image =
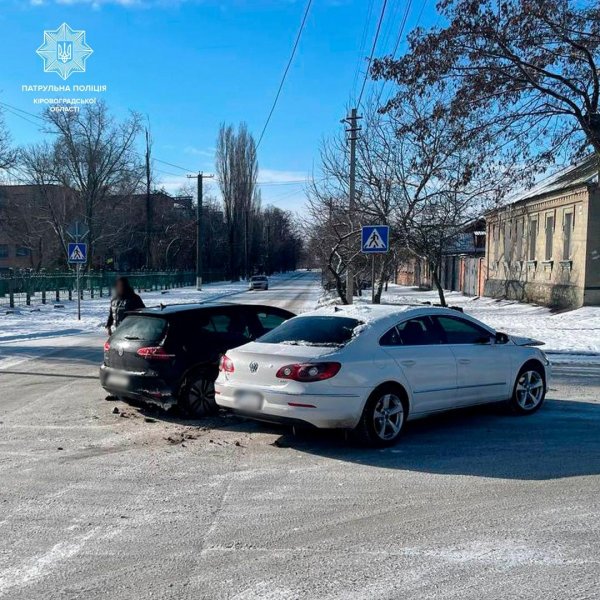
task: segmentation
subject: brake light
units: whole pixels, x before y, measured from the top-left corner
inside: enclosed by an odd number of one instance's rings
[[[340,371],[341,364],[337,362],[325,362],[321,363],[305,363],[285,365],[278,370],[276,374],[276,378],[295,380],[293,381],[307,382],[322,381],[333,377]]]
[[[137,355],[144,358],[158,360],[169,360],[175,358],[175,355],[167,353],[161,345],[156,347],[143,347],[137,350]]]
[[[108,339],[104,344],[103,348],[105,353],[109,352],[110,348],[110,342]]]
[[[220,360],[219,369],[220,371],[228,373],[233,373],[235,369],[234,370],[234,365],[232,360],[226,355],[223,355]]]

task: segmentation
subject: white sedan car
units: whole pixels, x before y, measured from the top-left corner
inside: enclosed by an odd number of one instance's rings
[[[249,283],[249,290],[269,290],[269,285],[268,278],[265,276],[251,276]]]
[[[389,445],[397,440],[406,421],[446,410],[505,400],[517,414],[531,414],[542,406],[549,380],[549,362],[531,339],[511,337],[495,330],[467,315],[447,308],[399,306],[326,307],[291,319],[257,340],[227,352],[222,358],[216,388],[216,403],[260,420],[297,424],[308,424],[321,428],[344,428],[353,430],[357,437],[372,445]]]

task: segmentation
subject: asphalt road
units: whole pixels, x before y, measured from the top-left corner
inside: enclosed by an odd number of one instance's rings
[[[600,369],[595,365],[559,368],[547,401],[540,413],[524,418],[508,416],[495,406],[408,424],[402,443],[390,450],[369,450],[348,445],[340,433],[321,432],[299,435],[232,417],[220,417],[207,422],[194,422],[106,400],[96,380],[103,338],[91,335],[11,343],[15,360],[0,370],[0,598],[21,599],[271,599],[288,598],[335,599],[585,599],[598,598],[597,582],[600,565]],[[301,311],[314,295],[309,277],[282,283],[268,292],[238,295],[239,301],[267,301]]]

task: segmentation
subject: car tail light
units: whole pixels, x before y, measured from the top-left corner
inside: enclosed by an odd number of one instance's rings
[[[335,362],[324,362],[320,363],[305,363],[285,365],[276,372],[276,377],[282,379],[288,379],[303,382],[309,382],[325,380],[334,377],[340,370],[342,364]]]
[[[228,373],[233,373],[235,369],[234,370],[234,365],[232,360],[226,355],[223,355],[220,360],[219,369],[221,371]]]
[[[108,339],[104,344],[103,348],[105,353],[109,352],[110,348],[110,342]]]
[[[169,360],[175,358],[175,355],[167,353],[162,346],[157,346],[155,347],[143,347],[137,350],[137,355],[144,358],[158,360]]]

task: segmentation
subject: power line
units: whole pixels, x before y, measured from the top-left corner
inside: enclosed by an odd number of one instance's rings
[[[258,181],[254,184],[262,187],[273,186],[277,187],[280,186],[297,186],[306,184],[309,180],[303,180],[274,181]],[[161,169],[155,168],[154,171],[161,174],[179,178],[185,178],[188,176],[184,174],[175,173]],[[215,182],[219,183],[219,180],[215,178]]]
[[[44,118],[40,116],[4,102],[0,101],[0,105],[5,107],[13,114],[35,125],[38,124],[19,113],[33,117],[41,122],[45,122]],[[298,185],[306,183],[306,180],[288,180],[284,181],[274,181],[256,182],[256,185],[265,186]],[[154,157],[151,159],[156,162],[170,166],[188,172],[194,170]],[[180,177],[185,178],[186,174],[179,174],[164,170],[165,169],[154,169],[159,173],[175,177]],[[138,156],[146,156],[141,152],[133,150]],[[309,0],[309,6],[310,4],[311,0]]]
[[[394,58],[396,54],[402,39],[404,30],[410,10],[412,4],[412,0],[409,0],[407,6],[406,12],[405,12],[401,26],[392,55],[392,58]],[[417,20],[417,26],[420,19],[425,6],[427,0],[424,0],[422,8]]]
[[[153,158],[154,161],[182,170],[187,172],[192,171],[194,171],[194,169],[185,168],[185,167],[172,163],[171,163],[157,158]]]
[[[10,104],[0,101],[0,105],[3,106],[13,114],[35,125],[38,125],[23,115],[27,115],[45,123],[45,119],[37,114],[24,110]],[[153,161],[163,164],[188,172],[194,170],[192,169],[157,158],[153,158]],[[140,156],[146,156],[142,153],[137,151],[133,151]],[[173,173],[166,173],[169,174]]]
[[[374,0],[370,0],[368,10],[363,29],[359,51],[358,58],[353,80],[352,89],[353,96],[355,95],[360,69],[363,59],[363,54],[366,42],[367,35],[372,15],[373,10]]]
[[[408,0],[407,6],[402,20],[400,28],[393,51],[391,55],[392,59],[394,59],[403,36],[404,31],[412,4],[412,0]],[[377,106],[379,104],[382,95],[387,82],[388,81],[384,81],[379,91],[376,102]],[[423,5],[421,11],[417,20],[417,26],[420,19],[424,9],[427,0],[423,0]],[[388,95],[388,99],[386,102],[390,100]]]
[[[356,106],[360,106],[360,105],[365,88],[369,73],[370,68],[374,55],[382,24],[385,12],[387,5],[387,0],[384,0],[383,3],[373,43],[367,66],[361,89]]]
[[[288,72],[293,60],[305,25],[312,2],[312,0],[307,0],[307,2],[301,24],[294,43],[293,48],[281,80],[273,103],[263,128],[256,146],[257,150],[260,145],[271,118],[274,111],[283,87]]]

